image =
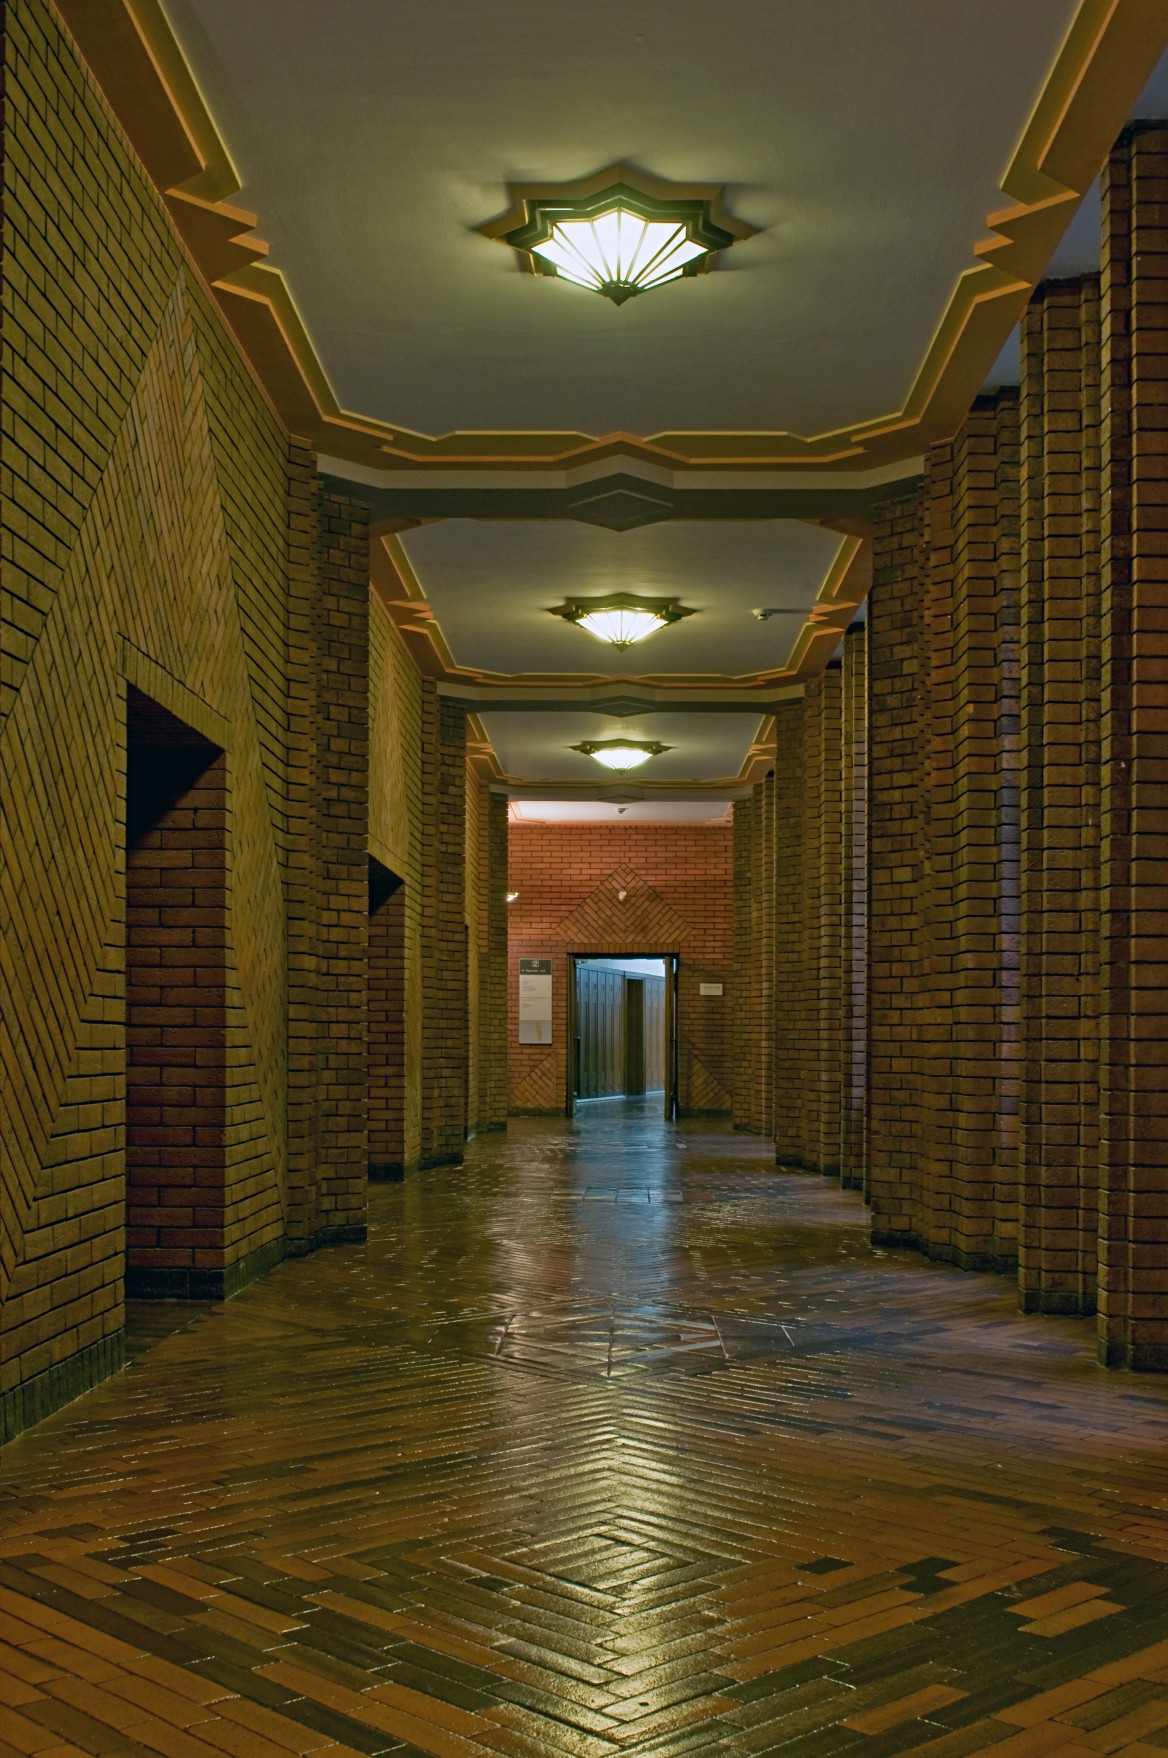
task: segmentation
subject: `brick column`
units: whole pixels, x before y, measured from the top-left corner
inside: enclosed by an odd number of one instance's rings
[[[803,1130],[803,1098],[806,1076],[803,1058],[802,1010],[806,979],[804,923],[802,804],[805,778],[803,702],[795,700],[781,703],[776,710],[774,920],[774,992],[781,1002],[775,1009],[773,1099],[773,1129],[777,1164],[798,1168],[805,1164],[807,1153]]]
[[[479,1013],[479,1130],[506,1129],[508,1062],[508,908],[506,897],[508,886],[508,799],[503,793],[486,793],[484,935],[480,950]]]
[[[868,905],[867,754],[867,631],[859,622],[849,630],[844,642],[840,739],[842,772],[842,884],[843,902],[841,962],[844,987],[840,1127],[840,1179],[845,1188],[866,1189],[865,1122],[867,1099],[867,909]]]
[[[809,1140],[813,1169],[829,1175],[838,1174],[840,1165],[845,990],[843,954],[843,833],[842,672],[838,662],[831,663],[821,679],[807,688],[803,708],[815,721],[815,770],[807,777],[814,802],[810,853],[814,869],[814,887],[807,897],[806,929],[811,963],[809,993],[813,1035],[811,1040]]]
[[[461,1162],[464,1150],[467,1113],[468,1042],[465,904],[466,714],[462,708],[439,697],[435,683],[424,679],[422,701],[422,773],[423,819],[421,942],[422,1043],[421,1048],[421,1166],[426,1167]]]
[[[753,1052],[759,1036],[758,961],[753,941],[756,915],[754,892],[757,867],[757,847],[759,840],[760,802],[757,787],[747,797],[736,800],[732,808],[733,832],[733,919],[732,1110],[733,1128],[752,1132],[754,1084]]]
[[[920,1002],[923,951],[927,766],[924,628],[925,544],[923,494],[918,489],[878,508],[868,629],[869,893],[868,1104],[865,1148],[874,1240],[909,1245],[919,1240],[919,1160],[921,1143]]]
[[[757,1029],[751,1057],[752,1077],[751,1124],[755,1133],[769,1137],[773,1123],[774,1037],[775,852],[775,780],[773,772],[755,787],[758,813],[752,876],[753,921],[752,930],[752,952],[757,968]]]
[[[1000,520],[1008,527],[1016,515],[1016,496],[999,464],[999,447],[1016,470],[1016,398],[1006,392],[1000,398],[979,400],[951,445],[935,447],[929,458],[927,627],[928,697],[927,828],[921,1011],[923,1120],[919,1232],[930,1255],[974,1269],[1012,1264],[1013,1240],[1000,1237],[999,1175],[1013,1179],[1013,1164],[1001,1165],[1002,1039],[1001,662],[1002,658]]]
[[[364,1238],[367,1148],[368,756],[368,542],[366,509],[323,490],[306,449],[293,444],[290,457],[288,894],[289,898],[289,1174],[288,1250],[305,1251],[326,1240]]]
[[[1104,1362],[1141,1369],[1168,1369],[1168,925],[1168,770],[1164,692],[1168,674],[1168,447],[1168,353],[1164,352],[1168,274],[1164,219],[1168,198],[1168,126],[1138,125],[1123,135],[1105,171],[1102,273],[1102,638],[1101,743],[1103,762],[1100,911],[1102,944],[1100,1103],[1101,1197],[1099,1275],[1099,1346]]]
[[[1096,278],[1043,285],[1028,311],[1023,329],[1023,504],[1021,628],[1021,1029],[1020,1160],[1021,1171],[1020,1300],[1024,1310],[1091,1312],[1095,1307],[1098,1183],[1099,588],[1099,292]]]

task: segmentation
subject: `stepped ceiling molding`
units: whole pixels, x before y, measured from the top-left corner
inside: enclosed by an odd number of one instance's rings
[[[341,464],[375,471],[387,489],[495,487],[589,464],[659,467],[673,481],[767,474],[776,488],[786,476],[867,473],[911,460],[960,422],[1155,64],[1168,36],[1163,0],[891,0],[857,9],[853,0],[787,0],[761,53],[756,0],[601,0],[550,25],[542,0],[460,0],[396,10],[389,30],[383,0],[166,0],[61,0],[61,9],[276,405],[295,432]],[[615,308],[582,290],[523,273],[479,228],[508,207],[513,182],[580,178],[622,157],[662,179],[722,183],[730,209],[759,231],[711,273]],[[619,49],[596,76],[599,43]]]
[[[1058,248],[1168,43],[1165,0],[777,0],[761,33],[758,0],[595,0],[586,8],[549,8],[544,0],[450,0],[389,10],[373,0],[56,0],[268,397],[291,432],[315,448],[323,473],[371,508],[374,586],[423,673],[470,710],[476,761],[516,798],[621,800],[567,745],[621,731],[674,747],[636,775],[636,800],[726,800],[765,768],[771,714],[826,666],[867,595],[874,506],[919,475],[927,447],[951,434],[1002,360],[1035,283],[1058,268]],[[594,180],[618,170],[678,195],[712,189],[736,240],[702,272],[616,304],[531,268],[500,239],[534,187]],[[605,591],[676,596],[698,613],[619,655],[547,612],[566,598]]]

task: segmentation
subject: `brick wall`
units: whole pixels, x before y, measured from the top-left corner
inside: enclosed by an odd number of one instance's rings
[[[469,941],[466,919],[466,711],[440,697],[432,680],[422,680],[422,873],[421,959],[420,1164],[424,1167],[455,1163],[462,1159],[469,1120],[469,1026],[468,989]]]
[[[370,1103],[377,1120],[371,1116],[370,1163],[376,1176],[397,1176],[417,1166],[421,1155],[423,831],[422,812],[422,680],[385,606],[374,593],[369,606],[370,799],[368,847],[375,868],[370,887],[371,1075]],[[390,887],[376,874],[391,875]]]
[[[466,919],[468,930],[468,1121],[471,1135],[505,1127],[507,1111],[507,965],[508,909],[507,903],[508,803],[505,795],[492,792],[486,778],[467,765],[467,803]]]
[[[1168,125],[1139,126],[1123,136],[1105,171],[1102,290],[1102,482],[1100,912],[1100,1230],[1098,1280],[1100,1352],[1108,1364],[1168,1369],[1168,946],[1168,768],[1164,759],[1168,717],[1164,694],[1168,671],[1168,529],[1164,510],[1168,500],[1168,359],[1162,344],[1168,320],[1168,262],[1163,221],[1168,194]]]
[[[773,1081],[767,1133],[773,1133],[778,1164],[833,1175],[841,1172],[844,1086],[850,1051],[846,936],[851,935],[851,881],[845,877],[845,832],[847,824],[843,670],[833,661],[821,678],[806,685],[800,698],[781,704],[777,716],[777,769],[771,785],[774,791],[772,847],[775,896],[773,936]]]
[[[867,629],[858,622],[846,634],[841,666],[841,886],[842,894],[841,951],[842,973],[840,1156],[841,1181],[846,1188],[867,1190],[866,1121],[868,1078],[867,948],[868,888]]]
[[[679,954],[679,1103],[683,1112],[729,1114],[731,1106],[731,1023],[734,1005],[732,902],[732,832],[729,825],[512,825],[510,832],[510,889],[519,893],[509,912],[509,1100],[512,1111],[562,1112],[568,1083],[566,1061],[568,954]],[[553,1042],[551,1048],[517,1044],[517,963],[522,956],[553,959]],[[701,982],[722,983],[722,996],[700,996]]]
[[[361,936],[352,912],[353,852],[365,859],[361,710],[325,671],[358,663],[365,571],[362,515],[329,497],[260,394],[176,239],[168,217],[49,6],[27,0],[7,14],[4,161],[4,605],[0,693],[6,979],[12,1001],[0,1088],[0,1436],[18,1430],[118,1365],[121,1357],[125,1239],[127,707],[131,687],[222,752],[222,974],[213,1007],[223,1007],[221,1244],[175,1247],[219,1256],[201,1267],[224,1294],[295,1244],[361,1231],[364,1195],[354,1180],[354,1071],[362,1066],[364,1017],[353,990]],[[328,1070],[319,1061],[322,944],[342,960]],[[335,775],[343,812],[309,806]]]
[[[1100,670],[1100,314],[1098,277],[1041,286],[1027,314],[1023,332],[1022,464],[1021,689],[1021,1030],[1020,1161],[1025,1219],[1019,1242],[1021,1298],[1027,1310],[1091,1312],[1095,1308],[1098,1213],[1098,1142]]]
[[[970,1267],[1016,1271],[1023,1310],[1097,1312],[1100,1359],[1137,1368],[1168,1368],[1168,1033],[1164,996],[1168,974],[1168,767],[1165,763],[1168,616],[1166,311],[1168,126],[1143,124],[1121,138],[1105,175],[1103,275],[1040,286],[1024,323],[1022,391],[979,400],[951,442],[931,449],[922,483],[878,512],[867,628],[845,640],[841,716],[842,778],[836,791],[823,709],[830,678],[779,709],[776,772],[775,992],[790,998],[775,1020],[775,1141],[780,1162],[817,1165],[828,1122],[815,1091],[833,1072],[822,1012],[838,912],[843,979],[841,1176],[869,1194],[874,1238]],[[758,798],[744,810],[738,864],[745,883]],[[842,855],[836,872],[832,822],[838,810]],[[749,934],[750,910],[740,901],[737,932]]]
[[[370,1170],[375,1177],[396,1177],[424,1166],[458,1162],[467,1134],[505,1126],[506,1041],[507,835],[506,803],[467,759],[465,712],[441,698],[433,682],[422,678],[380,596],[369,594],[369,825]]]

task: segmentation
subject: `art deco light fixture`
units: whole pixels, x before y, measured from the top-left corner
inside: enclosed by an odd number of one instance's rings
[[[673,599],[645,599],[624,592],[593,599],[570,599],[550,613],[573,623],[621,651],[664,627],[694,613]]]
[[[708,271],[716,254],[758,230],[728,214],[722,206],[722,186],[673,184],[619,163],[574,183],[510,185],[512,205],[507,213],[479,228],[483,234],[514,247],[533,273],[555,276],[596,292],[619,305],[638,294],[677,279]]]
[[[590,756],[605,767],[618,772],[626,772],[644,763],[649,758],[667,751],[672,748],[655,741],[643,741],[621,738],[602,741],[585,741],[576,745],[572,749]]]

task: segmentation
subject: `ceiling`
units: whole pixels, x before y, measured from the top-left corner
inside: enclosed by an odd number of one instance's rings
[[[570,521],[490,522],[450,520],[405,533],[400,540],[457,664],[500,674],[594,675],[606,673],[721,675],[727,678],[782,668],[844,542],[837,533],[793,521],[738,523],[667,522],[617,534]],[[620,655],[548,611],[569,596],[596,596],[608,592],[629,592],[650,598],[676,596],[694,614]],[[787,612],[761,623],[751,613],[758,607]]]
[[[676,798],[713,793],[726,798],[732,788],[744,791],[752,758],[765,725],[757,716],[742,714],[658,714],[610,719],[599,724],[588,712],[532,712],[486,713],[479,718],[513,797],[623,797],[629,788],[639,793],[646,787]],[[572,748],[576,743],[620,737],[661,742],[670,748],[635,771],[622,776],[602,768],[595,759]]]
[[[608,0],[549,8],[546,0],[456,0],[388,9],[380,0],[169,0],[169,10],[242,176],[241,200],[256,210],[343,406],[431,436],[459,429],[565,429],[586,434],[776,427],[808,436],[899,410],[951,291],[1000,196],[1000,176],[1076,12],[1076,0],[887,0],[787,0],[762,12],[756,0]],[[507,206],[507,181],[574,179],[623,158],[670,180],[727,183],[732,211],[761,230],[708,275],[616,308],[578,288],[522,273],[513,252],[474,231]]]
[[[572,9],[537,0],[450,0],[397,8],[366,0],[61,0],[197,257],[288,426],[316,447],[323,468],[372,510],[375,588],[429,675],[481,717],[499,786],[573,811],[619,784],[566,746],[627,728],[675,747],[627,782],[660,809],[718,811],[759,761],[771,710],[828,661],[868,588],[872,507],[892,483],[912,479],[930,442],[951,432],[980,386],[1014,372],[1009,334],[1069,225],[1064,260],[1089,265],[1098,220],[1074,214],[1168,39],[1163,0],[848,0],[600,0]],[[718,257],[712,272],[617,306],[568,284],[524,273],[515,253],[476,230],[510,206],[509,183],[579,178],[620,159],[668,181],[724,184],[728,210],[759,230]],[[560,599],[608,589],[677,595],[700,612],[622,656],[546,613]],[[180,123],[162,152],[159,102],[136,134],[135,106],[155,80]],[[792,613],[756,622],[759,606]]]

